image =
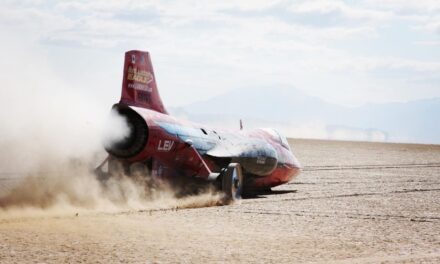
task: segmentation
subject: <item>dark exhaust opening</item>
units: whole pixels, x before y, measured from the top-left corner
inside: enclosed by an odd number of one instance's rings
[[[145,147],[147,143],[148,137],[149,132],[148,127],[144,119],[140,115],[130,108],[125,106],[117,105],[113,109],[117,111],[119,115],[125,118],[130,131],[127,137],[115,142],[113,142],[109,145],[105,147],[106,151],[110,154],[118,158],[130,158],[135,156],[141,152]]]

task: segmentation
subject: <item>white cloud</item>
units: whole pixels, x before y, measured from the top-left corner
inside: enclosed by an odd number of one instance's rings
[[[416,45],[429,46],[440,46],[440,40],[438,41],[416,41],[415,43]]]
[[[387,1],[375,0],[364,0],[363,3],[366,7],[394,13],[395,19],[405,20],[413,22],[412,28],[440,34],[440,1],[436,0],[391,0]]]
[[[8,33],[27,35],[31,46],[36,43],[62,47],[108,50],[114,56],[122,57],[122,52],[127,49],[137,48],[152,50],[154,59],[161,58],[155,65],[163,68],[157,73],[165,85],[163,92],[174,103],[182,104],[186,94],[191,91],[193,100],[211,96],[224,90],[259,84],[288,83],[326,98],[328,93],[317,80],[332,76],[335,97],[346,98],[344,101],[372,93],[365,90],[384,85],[389,89],[401,89],[402,81],[416,78],[430,80],[439,73],[438,53],[427,59],[419,54],[426,52],[421,45],[415,45],[399,53],[382,51],[382,40],[386,45],[388,34],[403,23],[408,29],[407,35],[414,29],[421,30],[427,34],[423,40],[414,34],[401,39],[397,32],[395,42],[396,50],[407,43],[425,44],[425,48],[432,48],[438,39],[430,35],[438,29],[438,1],[430,1],[417,5],[418,1],[364,1],[357,3],[338,1],[171,1],[77,1],[71,0],[62,2],[28,1],[23,2],[9,1],[0,7],[0,21]],[[427,84],[418,84],[417,90],[426,96],[440,96],[429,88],[435,85],[434,81]],[[402,99],[388,92],[386,100]],[[364,101],[376,101],[377,93],[374,97],[363,97]],[[403,97],[412,98],[414,94],[408,91]],[[355,85],[361,78],[363,85]],[[179,91],[171,88],[183,86]]]
[[[315,0],[313,1],[306,1],[296,2],[290,6],[290,10],[295,13],[300,13],[309,14],[316,13],[321,15],[325,14],[329,14],[338,15],[348,19],[359,19],[380,20],[387,19],[392,17],[392,13],[385,11],[370,9],[354,7],[347,4],[342,1],[336,0],[327,1],[321,0]]]
[[[427,21],[427,22],[422,24],[418,26],[415,26],[415,28],[422,29],[432,32],[436,33],[436,34],[440,35],[440,15],[437,20],[431,21]]]
[[[377,9],[390,10],[395,13],[402,14],[408,14],[421,13],[425,14],[430,13],[436,13],[440,12],[440,2],[436,0],[389,0],[385,1],[381,0],[363,0],[362,2],[367,6]]]

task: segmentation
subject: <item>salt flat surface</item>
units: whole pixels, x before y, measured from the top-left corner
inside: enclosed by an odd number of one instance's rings
[[[173,210],[129,210],[117,212],[81,212],[77,217],[73,210],[57,214],[49,213],[25,213],[0,211],[0,263],[82,263],[86,262],[107,263],[129,262],[134,263],[190,263],[211,262],[290,263],[294,262],[389,263],[440,263],[440,145],[424,145],[365,143],[294,139],[290,142],[305,171],[290,184],[274,188],[274,193],[243,199],[241,203],[227,206]]]

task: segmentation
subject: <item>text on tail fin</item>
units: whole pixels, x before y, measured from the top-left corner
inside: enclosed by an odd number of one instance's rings
[[[163,104],[158,91],[150,56],[148,52],[133,50],[125,53],[125,57],[123,79],[121,98],[120,103],[141,107],[153,110],[158,112],[168,114]]]

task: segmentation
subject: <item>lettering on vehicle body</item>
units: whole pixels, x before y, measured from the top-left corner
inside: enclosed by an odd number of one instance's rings
[[[259,164],[265,164],[266,162],[266,157],[257,157],[256,163]]]
[[[174,141],[170,140],[163,140],[165,141],[159,140],[159,141],[157,149],[158,151],[169,152],[172,148],[174,145]]]
[[[128,83],[128,88],[137,90],[142,91],[150,92],[150,93],[152,92],[152,88],[147,85],[145,85],[137,83]]]
[[[153,74],[147,71],[137,69],[139,68],[129,66],[127,72],[127,79],[128,81],[132,81],[140,83],[147,84],[153,81]]]

